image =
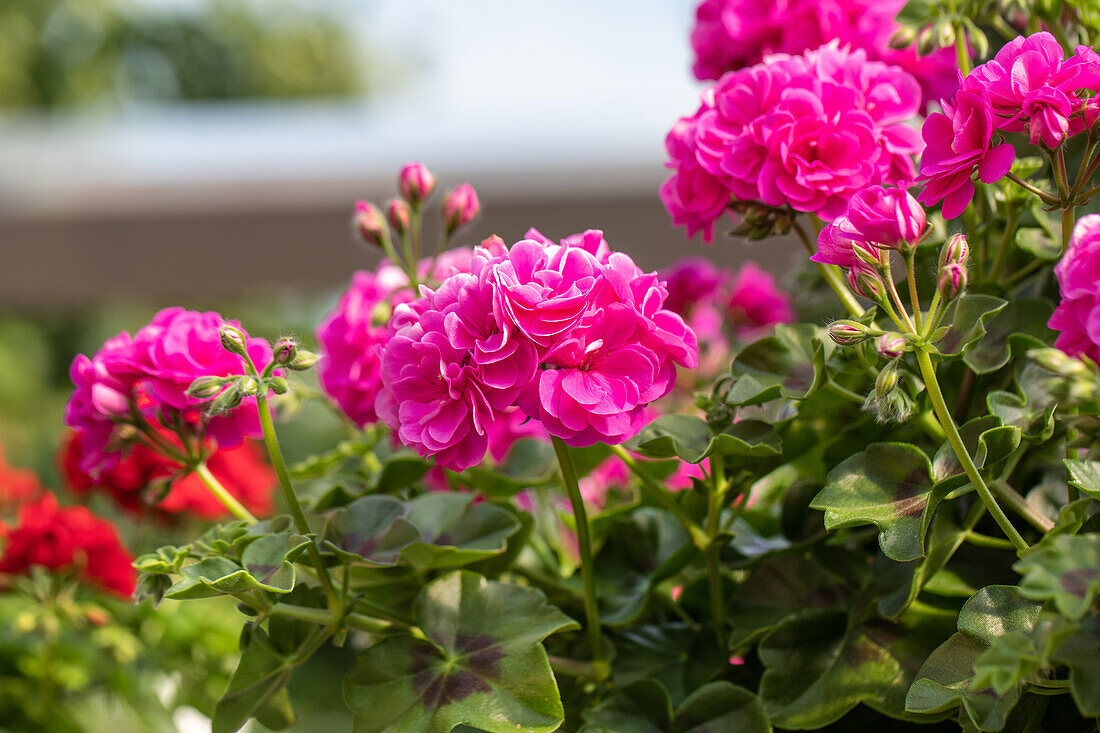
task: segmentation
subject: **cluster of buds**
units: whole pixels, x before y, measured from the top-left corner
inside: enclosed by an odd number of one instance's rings
[[[272,348],[272,360],[261,373],[252,373],[241,375],[201,377],[193,381],[186,392],[190,397],[201,400],[210,400],[205,409],[211,415],[221,415],[239,406],[244,398],[270,392],[281,396],[289,391],[289,382],[277,371],[284,368],[296,371],[309,370],[320,359],[317,354],[300,348],[298,342],[291,338],[281,338]],[[222,346],[229,352],[246,358],[251,373],[253,366],[248,358],[247,338],[241,329],[226,323],[220,333]]]
[[[371,202],[361,200],[356,202],[353,223],[356,232],[367,244],[379,247],[396,263],[401,264],[391,237],[391,229],[401,241],[409,238],[416,239],[423,207],[436,188],[436,178],[422,163],[412,162],[403,167],[398,176],[399,197],[388,200],[383,210]],[[442,207],[442,222],[447,240],[458,230],[472,222],[480,214],[480,204],[474,188],[467,182],[456,187],[445,196]],[[415,254],[419,251],[418,242],[414,242],[412,248]]]
[[[1043,389],[1053,395],[1058,401],[1061,409],[1076,409],[1088,404],[1093,406],[1100,398],[1100,374],[1095,363],[1085,356],[1071,357],[1056,347],[1031,349],[1028,354],[1042,369],[1055,375],[1043,383]]]
[[[904,373],[899,369],[898,361],[893,360],[882,369],[876,379],[875,388],[865,399],[864,410],[875,415],[877,421],[881,423],[898,423],[907,421],[912,415],[915,409],[915,403],[901,383]]]
[[[948,301],[954,299],[966,288],[968,280],[968,271],[967,264],[970,252],[968,242],[963,234],[954,234],[944,245],[940,252],[937,286],[941,297]]]
[[[789,210],[752,202],[736,201],[730,205],[730,209],[741,218],[738,224],[730,231],[731,235],[742,236],[752,240],[759,240],[774,236],[782,236],[787,234],[791,231],[794,219],[794,212]]]

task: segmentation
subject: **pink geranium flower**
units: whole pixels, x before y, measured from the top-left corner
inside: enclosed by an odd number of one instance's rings
[[[1100,361],[1100,215],[1091,214],[1082,217],[1077,223],[1065,255],[1055,268],[1060,287],[1062,299],[1048,323],[1049,327],[1060,332],[1055,345],[1070,355],[1082,354],[1096,361]]]
[[[763,334],[777,324],[794,322],[794,314],[789,297],[777,287],[774,277],[751,262],[745,262],[732,284],[727,309],[737,335],[741,340],[751,340]]]

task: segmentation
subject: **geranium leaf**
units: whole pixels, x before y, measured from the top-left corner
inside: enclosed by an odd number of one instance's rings
[[[716,733],[720,731],[735,731],[739,733],[769,733],[773,729],[756,696],[748,690],[725,681],[718,681],[703,686],[694,691],[675,711],[672,730],[676,733]]]
[[[822,727],[839,719],[860,702],[881,713],[900,719],[930,721],[934,719],[905,712],[904,705],[906,691],[918,668],[927,655],[949,632],[943,628],[943,614],[915,605],[893,623],[873,619],[864,625],[854,623],[849,610],[811,610],[790,616],[774,628],[759,644],[758,654],[766,669],[760,684],[760,698],[765,712],[773,724],[782,728],[804,729]]]
[[[906,710],[933,713],[953,709],[960,705],[979,731],[998,731],[1003,727],[1007,716],[1019,699],[1020,689],[1015,687],[1002,696],[991,689],[972,690],[975,662],[993,643],[994,639],[1014,632],[1030,636],[1039,617],[1041,606],[1024,598],[1016,587],[1009,586],[986,586],[965,603],[958,617],[958,632],[933,652],[921,668],[906,697]]]
[[[509,511],[488,502],[474,503],[474,495],[453,493],[429,493],[416,498],[409,505],[408,521],[419,531],[420,539],[402,549],[401,557],[404,561],[420,569],[452,568],[485,559],[505,551],[508,538],[521,528],[521,523]]]
[[[541,439],[525,438],[516,441],[509,450],[503,462],[491,470],[480,467],[471,468],[462,474],[462,481],[489,497],[510,497],[523,490],[545,484],[557,476],[557,466],[555,454],[551,444]]]
[[[669,414],[657,418],[632,439],[624,444],[626,448],[647,457],[659,459],[677,457],[690,463],[698,463],[713,454],[758,457],[779,454],[779,441],[771,425],[760,421],[746,420],[735,423],[723,432],[715,435],[705,421],[697,417],[680,414]]]
[[[1069,473],[1070,482],[1084,493],[1096,499],[1100,499],[1100,461],[1065,459],[1064,463]]]
[[[1014,426],[1020,430],[1024,439],[1036,442],[1045,442],[1053,433],[1056,404],[1050,403],[1044,408],[1030,405],[1024,398],[1009,392],[998,391],[988,394],[986,402],[991,414],[996,417],[1006,426]]]
[[[460,723],[492,733],[513,733],[518,730],[549,733],[558,729],[563,719],[563,709],[546,653],[540,642],[555,631],[579,628],[577,623],[548,603],[540,591],[516,585],[493,582],[469,571],[456,571],[425,586],[417,601],[417,620],[427,639],[401,635],[388,636],[363,652],[344,681],[344,697],[354,716],[355,733],[448,733]]]
[[[345,562],[365,562],[373,565],[386,566],[397,564],[401,550],[420,538],[419,531],[408,521],[409,505],[388,496],[371,495],[354,500],[346,506],[335,510],[330,513],[325,533],[325,547]]]
[[[1021,429],[1013,425],[1002,425],[998,417],[990,415],[973,419],[961,426],[959,431],[964,444],[978,468],[989,467],[1008,457],[1020,444],[1022,437]],[[932,471],[936,486],[937,492],[947,492],[967,484],[969,480],[954,450],[946,440],[940,447],[933,458]]]
[[[1082,620],[1076,629],[1051,655],[1051,661],[1057,664],[1066,665],[1069,669],[1070,690],[1081,713],[1089,717],[1100,716],[1100,619],[1094,616],[1089,616]]]
[[[258,624],[248,622],[242,632],[242,655],[237,668],[230,680],[227,690],[217,702],[211,724],[212,733],[230,733],[239,729],[247,720],[272,703],[263,716],[272,721],[277,710],[284,707],[277,697],[285,688],[296,663],[292,659],[294,649],[279,649]]]
[[[618,688],[646,678],[652,678],[664,686],[673,704],[681,702],[694,690],[716,678],[728,665],[728,656],[715,631],[709,628],[693,630],[684,623],[665,623],[667,624],[635,626],[622,630],[617,642],[617,651],[613,673],[613,682]]]
[[[1053,342],[1055,332],[1046,326],[1054,308],[1050,301],[1040,299],[1019,299],[1010,302],[985,324],[985,335],[964,354],[964,361],[975,373],[982,374],[993,372],[1005,366],[1014,355],[1025,353],[1028,349],[1046,346]]]
[[[731,368],[732,382],[723,398],[728,405],[755,405],[779,398],[802,400],[815,392],[823,383],[825,364],[832,342],[824,338],[821,330],[810,324],[778,324],[773,335],[752,343],[739,353]]]
[[[950,326],[944,336],[937,341],[936,346],[940,354],[946,358],[959,357],[986,335],[986,324],[1007,305],[1007,301],[988,295],[967,293],[957,300],[952,311],[945,320]]]
[[[1063,534],[1048,539],[1034,548],[1012,567],[1023,576],[1020,585],[1020,592],[1026,598],[1039,601],[1052,601],[1062,614],[1072,619],[1080,619],[1090,607],[1096,594],[1100,591],[1100,535],[1090,534],[1072,536]]]
[[[925,557],[908,564],[908,582],[896,590],[880,599],[878,603],[878,610],[885,618],[895,618],[911,605],[925,586],[945,565],[964,541],[968,533],[965,529],[961,528],[950,511],[942,510],[935,514],[929,535],[927,553]]]
[[[311,540],[304,536],[289,532],[263,536],[248,545],[241,555],[242,564],[249,574],[266,589],[274,588],[283,591],[288,591],[294,588],[295,572],[292,563],[306,548]]]
[[[586,733],[665,733],[671,730],[672,711],[667,690],[658,681],[643,679],[616,690],[598,705],[584,712],[584,718],[589,724],[582,730]]]
[[[385,460],[373,483],[373,488],[378,491],[390,493],[415,484],[419,481],[430,468],[429,464],[423,459],[416,455],[408,452],[400,452],[389,457]]]
[[[812,501],[811,507],[825,511],[825,528],[830,530],[871,523],[880,529],[879,543],[885,555],[901,563],[922,557],[924,536],[937,502],[932,493],[932,466],[927,456],[914,446],[900,443],[874,443],[862,452],[845,460],[829,473],[825,487]]]

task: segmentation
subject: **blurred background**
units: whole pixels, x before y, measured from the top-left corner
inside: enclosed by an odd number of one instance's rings
[[[591,227],[604,229],[610,242],[653,269],[687,254],[706,254],[731,263],[749,257],[776,271],[790,263],[788,250],[721,241],[711,249],[673,229],[656,193],[664,174],[663,136],[677,117],[693,110],[702,85],[691,78],[689,36],[695,2],[678,0],[623,5],[572,0],[550,2],[405,0],[20,0],[0,4],[0,257],[0,437],[11,460],[50,475],[72,357],[124,329],[137,328],[164,304],[220,308],[260,335],[309,334],[357,268],[374,266],[378,256],[354,240],[348,224],[356,197],[382,202],[394,194],[396,172],[407,160],[422,159],[437,175],[441,192],[467,180],[481,197],[483,216],[458,239],[468,245],[494,232],[513,242],[533,225],[554,238]]]

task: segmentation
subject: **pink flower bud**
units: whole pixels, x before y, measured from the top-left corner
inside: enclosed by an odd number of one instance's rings
[[[841,320],[833,323],[829,326],[828,331],[830,338],[836,343],[840,345],[854,345],[862,342],[870,338],[873,334],[867,326],[861,323],[849,320]]]
[[[463,183],[447,194],[443,206],[443,216],[446,229],[449,234],[468,224],[476,218],[480,211],[480,205],[475,189],[468,183]]]
[[[885,333],[879,339],[876,345],[877,352],[883,357],[889,359],[895,359],[899,358],[905,353],[907,344],[904,336],[898,333]]]
[[[297,351],[297,344],[293,339],[287,338],[283,338],[274,344],[273,348],[273,361],[281,365],[287,364],[295,359]]]
[[[507,246],[503,239],[498,235],[491,235],[480,242],[480,246],[488,251],[494,256],[507,255]]]
[[[858,261],[849,270],[848,275],[851,288],[859,296],[876,301],[880,300],[884,292],[884,284],[878,273],[871,265]]]
[[[386,210],[387,218],[390,224],[399,236],[404,235],[410,228],[411,213],[409,205],[404,201],[400,199],[390,199],[386,205]]]
[[[403,196],[411,205],[416,206],[425,200],[429,198],[435,187],[435,177],[421,162],[413,162],[408,164],[401,170],[399,178],[399,186]]]
[[[941,250],[940,257],[940,267],[950,264],[966,265],[970,252],[968,242],[964,234],[959,233],[954,235],[946,242]]]
[[[356,202],[353,222],[360,236],[369,244],[376,246],[380,246],[387,234],[387,228],[381,212],[373,203],[362,200]]]
[[[960,292],[966,288],[968,280],[967,270],[965,266],[957,263],[950,263],[942,267],[940,271],[938,285],[940,291],[943,297],[949,300],[957,297]]]

